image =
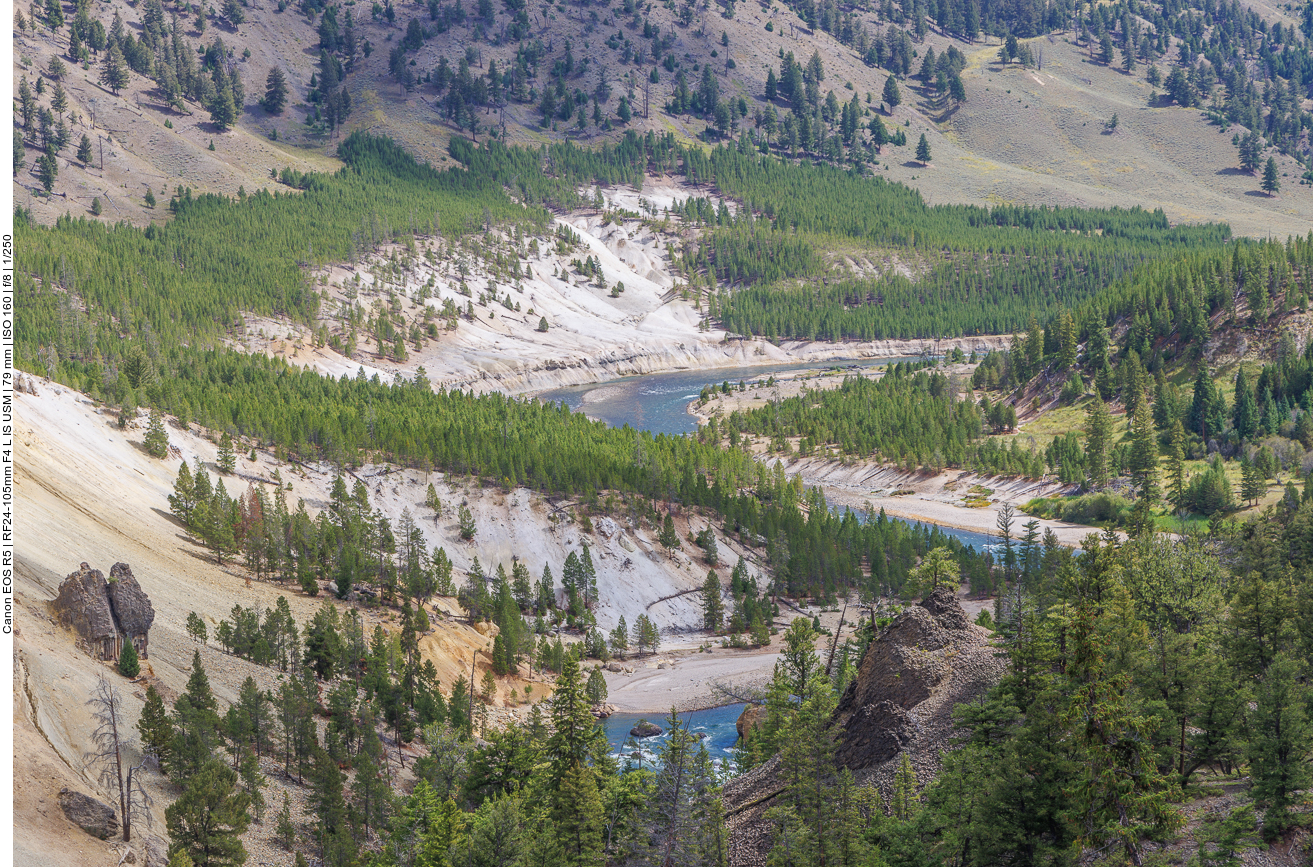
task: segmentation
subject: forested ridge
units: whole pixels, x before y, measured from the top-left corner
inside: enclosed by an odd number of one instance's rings
[[[1029,317],[1080,303],[1098,287],[1152,258],[1225,239],[1226,227],[1170,228],[1161,212],[923,205],[918,194],[904,187],[823,167],[788,164],[726,146],[707,153],[677,145],[672,136],[628,135],[620,145],[591,152],[564,143],[539,151],[454,142],[452,150],[470,169],[439,172],[417,163],[388,140],[356,133],[339,148],[347,167],[332,175],[281,175],[302,194],[259,191],[235,201],[178,190],[171,204],[177,216],[165,226],[141,230],[64,217],[52,228],[35,227],[20,211],[16,224],[23,275],[19,286],[29,311],[17,335],[20,357],[55,370],[61,363],[86,364],[98,353],[103,364],[126,350],[119,338],[148,329],[157,336],[205,342],[238,323],[240,312],[279,313],[307,321],[318,306],[300,266],[352,258],[385,240],[434,232],[453,236],[508,221],[542,229],[547,216],[537,205],[578,206],[580,184],[635,182],[647,171],[669,171],[715,188],[742,203],[737,214],[686,202],[680,214],[704,232],[680,257],[689,281],[722,287],[771,281],[819,269],[816,250],[842,239],[940,262],[916,283],[899,276],[819,287],[712,293],[708,311],[739,332],[814,338],[921,336],[985,329],[1020,330]],[[530,207],[515,204],[501,188],[510,186]],[[851,204],[842,210],[827,206],[838,199]]]
[[[525,200],[566,208],[580,204],[579,186],[595,182],[640,184],[645,172],[672,173],[740,204],[735,212],[695,195],[674,210],[685,222],[703,228],[700,235],[680,248],[680,265],[690,285],[707,287],[709,315],[736,333],[782,338],[841,340],[999,333],[1022,329],[1030,317],[1076,306],[1102,287],[1129,274],[1145,262],[1189,249],[1215,246],[1230,237],[1223,225],[1171,227],[1160,211],[1009,206],[928,205],[911,188],[827,166],[778,160],[731,143],[708,151],[677,145],[673,135],[629,134],[618,144],[587,152],[569,143],[552,145],[539,154],[490,142],[480,149],[462,140],[452,141],[452,154],[477,172],[486,172],[520,191]],[[824,251],[855,246],[862,253],[908,259],[922,272],[913,280],[894,271],[875,279],[830,279],[798,285],[789,278],[813,278],[832,273]],[[547,178],[534,170],[546,166]]]
[[[812,390],[750,410],[734,412],[707,425],[712,437],[722,430],[732,430],[731,441],[736,441],[740,432],[769,438],[771,451],[794,452],[791,439],[798,438],[796,452],[801,458],[833,447],[841,454],[914,469],[937,471],[953,465],[989,474],[1015,474],[1038,477],[1045,471],[1041,455],[1020,448],[1015,438],[1009,448],[985,437],[987,432],[1015,428],[1015,411],[1007,418],[1008,405],[999,403],[1003,415],[987,404],[981,407],[955,393],[957,386],[944,373],[927,371],[911,372],[917,366],[896,364],[879,380],[856,376],[845,377],[839,388]]]
[[[972,387],[994,393],[993,400],[1080,406],[1085,414],[1049,443],[1043,455],[1051,471],[1063,482],[1080,484],[1091,493],[1073,500],[1036,500],[1028,509],[1035,514],[1079,522],[1148,523],[1156,513],[1166,527],[1176,516],[1203,515],[1218,523],[1235,510],[1267,501],[1274,480],[1286,509],[1296,509],[1310,486],[1309,448],[1313,448],[1313,394],[1308,383],[1309,351],[1297,342],[1313,273],[1313,238],[1292,237],[1283,242],[1240,243],[1195,251],[1148,264],[1128,278],[1107,285],[1074,310],[1053,316],[1043,328],[1034,319],[1008,352],[989,354],[972,375]],[[1125,411],[1126,436],[1115,437],[1112,411],[1119,405]]]
[[[21,355],[35,360],[37,346],[52,348],[66,361],[87,365],[96,353],[107,362],[124,351],[120,338],[153,333],[164,345],[210,343],[241,322],[242,313],[281,314],[302,322],[311,320],[320,302],[304,271],[309,266],[351,260],[385,241],[422,232],[458,237],[494,221],[542,229],[547,214],[513,203],[495,183],[461,170],[440,172],[417,162],[389,140],[357,133],[343,141],[338,153],[348,166],[331,175],[282,176],[302,193],[263,189],[235,200],[179,188],[169,205],[175,216],[167,223],[142,229],[65,216],[50,228],[33,224],[21,210],[14,221],[21,264],[22,316],[16,337]]]

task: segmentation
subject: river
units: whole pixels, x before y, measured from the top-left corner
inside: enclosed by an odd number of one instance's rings
[[[622,767],[627,763],[635,767],[654,768],[667,739],[667,733],[637,741],[638,749],[624,747],[631,730],[639,720],[645,719],[667,729],[666,717],[659,714],[641,714],[617,713],[604,720],[603,724],[612,753],[621,763]],[[712,760],[722,766],[734,761],[733,749],[738,739],[736,723],[744,704],[733,704],[704,710],[681,713],[680,717],[695,735],[704,735],[707,748]]]
[[[782,364],[733,368],[718,368],[643,375],[584,385],[555,389],[537,395],[544,401],[564,403],[573,410],[581,411],[614,427],[628,426],[656,434],[679,435],[697,431],[697,419],[687,411],[688,404],[698,398],[703,387],[728,381],[732,384],[766,375],[811,370],[875,369],[901,361],[918,360],[909,356],[891,358]]]
[[[538,394],[540,400],[563,403],[574,411],[580,411],[613,427],[627,426],[656,434],[683,435],[695,432],[698,426],[696,417],[687,411],[690,402],[697,399],[705,386],[717,386],[726,381],[732,384],[768,375],[813,370],[875,369],[902,361],[920,360],[907,356],[870,359],[799,363],[683,371],[635,376],[598,383],[556,389]],[[996,541],[990,535],[948,527],[940,527],[944,533],[980,550]]]

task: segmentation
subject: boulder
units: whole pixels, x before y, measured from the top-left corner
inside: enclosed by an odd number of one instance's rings
[[[68,819],[87,833],[99,839],[105,840],[118,835],[120,826],[115,810],[108,805],[85,794],[65,788],[59,792],[58,799],[61,808]]]
[[[141,659],[148,659],[148,632],[153,624],[155,612],[149,599],[134,576],[128,564],[120,562],[111,567],[107,589],[111,610],[118,625],[133,643]]]
[[[664,730],[658,725],[646,720],[641,720],[629,730],[631,736],[641,739],[653,737],[663,734]]]
[[[607,703],[594,704],[591,708],[591,712],[595,719],[604,719],[609,717],[614,714],[617,710],[614,705]]]
[[[145,844],[147,867],[165,867],[168,863],[168,842],[159,837],[149,836]]]
[[[119,633],[110,604],[103,573],[99,570],[92,569],[84,561],[78,571],[71,573],[61,584],[53,606],[60,621],[76,631],[87,647],[102,659],[117,659]]]
[[[764,705],[747,704],[736,721],[736,727],[739,738],[744,738],[751,731],[765,721],[767,714],[767,710]]]

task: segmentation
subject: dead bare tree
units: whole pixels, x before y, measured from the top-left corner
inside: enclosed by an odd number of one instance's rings
[[[93,708],[93,718],[99,723],[91,736],[92,749],[83,755],[89,767],[98,769],[101,784],[118,790],[124,842],[131,842],[132,810],[137,807],[143,812],[149,825],[151,800],[140,782],[140,771],[144,769],[145,761],[135,767],[124,768],[124,735],[126,728],[122,715],[122,697],[117,688],[101,677],[87,704]]]

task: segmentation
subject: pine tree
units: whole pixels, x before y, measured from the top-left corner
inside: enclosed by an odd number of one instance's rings
[[[888,132],[879,116],[874,114],[868,128],[871,135],[871,139],[877,153],[882,153],[882,149],[890,140]]]
[[[608,689],[600,668],[594,668],[590,673],[585,689],[586,694],[591,702],[596,705],[605,702],[608,694]]]
[[[709,570],[702,589],[704,622],[704,627],[712,633],[719,632],[722,625],[724,613],[722,594],[722,590],[719,579],[714,570]]]
[[[941,585],[955,588],[960,582],[960,566],[947,547],[936,547],[925,554],[920,564],[908,571],[908,583],[904,592],[914,595],[928,596]]]
[[[115,95],[129,83],[129,71],[122,51],[118,42],[113,42],[106,53],[100,72],[99,82],[112,90]]]
[[[157,409],[152,409],[148,429],[144,439],[144,448],[151,456],[161,459],[167,456],[169,449],[168,437],[161,412]]]
[[[680,545],[680,541],[674,526],[673,517],[667,512],[663,519],[662,527],[659,537],[660,543],[666,548],[670,550],[677,549]]]
[[[125,678],[136,678],[140,672],[140,665],[138,655],[132,640],[126,640],[123,645],[118,662],[118,670]]]
[[[275,835],[278,841],[289,851],[295,848],[296,841],[296,830],[291,818],[290,807],[290,800],[288,792],[284,790],[284,798],[283,805],[277,817]]]
[[[288,95],[288,88],[285,75],[280,67],[275,66],[270,68],[266,81],[266,93],[261,102],[262,108],[268,113],[274,115],[282,115]]]
[[[36,168],[38,180],[41,184],[43,192],[48,196],[52,193],[54,184],[58,176],[58,166],[55,157],[49,153],[43,153],[37,160]]]
[[[175,736],[174,726],[167,713],[162,697],[153,685],[148,685],[145,700],[137,725],[144,751],[155,759],[158,764],[162,766],[167,763],[167,758]]]
[[[312,789],[309,798],[310,808],[316,819],[315,831],[321,848],[326,854],[331,851],[338,855],[346,842],[343,838],[348,830],[348,807],[344,793],[344,777],[336,761],[324,749],[317,749],[314,754]]]
[[[193,641],[199,641],[203,644],[207,644],[209,640],[209,629],[206,628],[205,622],[198,613],[191,611],[186,616],[186,634],[191,637]],[[183,463],[183,469],[187,469],[185,460]]]
[[[1159,479],[1159,460],[1155,431],[1147,404],[1141,399],[1131,423],[1131,435],[1132,439],[1129,469],[1136,488],[1137,498],[1136,508],[1138,521],[1142,531],[1149,530],[1152,526],[1150,511],[1156,504],[1160,496]]]
[[[184,781],[196,774],[213,756],[220,725],[217,704],[210,687],[207,675],[201,663],[199,651],[195,650],[186,690],[174,703],[175,735],[166,757],[166,770],[172,780]]]
[[[217,703],[209,683],[208,676],[203,667],[199,650],[194,650],[189,677],[184,694],[194,709],[210,711],[216,711]]]
[[[1076,595],[1066,675],[1071,685],[1069,702],[1062,718],[1072,732],[1080,770],[1071,783],[1072,804],[1082,819],[1078,841],[1083,846],[1119,847],[1130,862],[1140,860],[1140,838],[1157,833],[1167,833],[1182,825],[1183,816],[1171,803],[1179,797],[1177,786],[1160,772],[1152,743],[1146,735],[1152,723],[1132,696],[1129,672],[1120,671],[1106,660],[1109,654],[1107,624],[1120,616],[1109,605],[1114,546],[1087,545],[1078,568],[1081,574]]]
[[[76,152],[76,159],[86,167],[90,165],[93,157],[92,152],[91,143],[88,136],[84,133],[82,136]]]
[[[890,75],[885,82],[882,95],[882,101],[887,106],[887,110],[890,114],[894,108],[901,103],[901,95],[896,81],[893,75]]]
[[[1243,460],[1241,466],[1242,475],[1241,490],[1242,499],[1254,506],[1265,492],[1267,486],[1261,472],[1251,461]]]
[[[256,822],[262,822],[264,809],[266,802],[262,791],[268,782],[260,770],[259,762],[254,752],[248,746],[244,746],[239,750],[238,771],[242,783],[243,791],[249,799],[249,809]]]
[[[640,614],[632,626],[632,639],[637,651],[641,655],[646,647],[655,653],[656,647],[653,641],[657,634],[655,626],[646,614]]]
[[[238,790],[236,773],[221,762],[209,761],[187,780],[182,796],[165,810],[166,821],[171,840],[170,856],[184,852],[196,867],[236,867],[245,863],[247,854],[240,840],[250,823],[248,794]]]
[[[173,492],[168,498],[170,508],[174,516],[190,527],[196,502],[195,484],[191,470],[184,460],[180,465]]]
[[[360,728],[361,732],[360,749],[354,760],[356,774],[352,784],[352,796],[357,812],[367,831],[371,828],[378,830],[385,828],[392,811],[392,792],[385,775],[386,761],[383,745],[375,728],[373,712],[367,706],[361,711]]]
[[[1269,156],[1265,166],[1262,182],[1262,189],[1270,196],[1275,195],[1280,189],[1280,183],[1278,173],[1278,169],[1274,157]]]
[[[573,761],[564,769],[552,800],[551,816],[555,844],[560,853],[560,860],[556,862],[567,867],[601,867],[603,851],[602,828],[604,815],[601,797],[594,772],[579,761]]]
[[[216,93],[209,106],[210,119],[220,130],[225,131],[234,125],[238,116],[238,108],[234,100],[233,93],[230,87],[225,86]],[[213,140],[211,140],[209,149],[214,150]]]
[[[1072,370],[1076,365],[1078,357],[1078,344],[1079,332],[1073,316],[1069,313],[1064,312],[1059,321],[1059,336],[1060,340],[1059,363],[1062,370],[1067,371]]]
[[[435,520],[441,518],[443,513],[441,501],[438,496],[435,488],[433,484],[429,483],[427,488],[425,500],[425,506],[434,512],[434,516]]]
[[[51,109],[62,117],[63,113],[68,110],[68,101],[67,94],[62,84],[57,82],[52,93],[51,104]],[[60,62],[57,58],[53,58],[51,62]]]
[[[1298,664],[1284,653],[1274,657],[1256,691],[1256,704],[1248,753],[1253,783],[1251,792],[1255,802],[1266,809],[1263,824],[1264,837],[1274,840],[1299,821],[1292,811],[1298,800],[1295,793],[1313,786],[1313,766],[1308,762],[1313,748],[1313,723],[1308,714],[1309,687],[1301,683]]]
[[[916,804],[919,800],[917,776],[911,764],[906,751],[901,753],[900,764],[895,776],[890,806],[894,818],[905,821],[911,818]]]
[[[240,0],[224,0],[221,9],[221,15],[235,28],[244,22],[244,12]]]
[[[1106,485],[1109,480],[1109,452],[1111,447],[1112,421],[1106,405],[1102,400],[1096,398],[1091,401],[1086,417],[1086,425],[1085,462],[1090,486],[1097,489]]]
[[[233,440],[230,434],[225,432],[220,441],[217,460],[217,465],[221,473],[229,475],[235,471],[236,465]]]
[[[458,507],[458,527],[461,538],[466,541],[472,541],[476,535],[477,529],[472,512],[467,504],[463,503]]]
[[[916,159],[924,166],[928,164],[931,158],[931,150],[926,135],[922,132],[916,150]]]
[[[816,849],[813,861],[817,863],[830,863],[829,855],[834,829],[832,825],[831,794],[835,786],[837,773],[835,730],[832,719],[837,700],[823,671],[817,670],[811,677],[803,699],[782,733],[779,752],[781,777],[788,785],[786,797],[800,819],[807,827]]]
[[[1168,463],[1167,475],[1170,501],[1175,509],[1179,511],[1186,509],[1186,485],[1184,457],[1185,432],[1179,418],[1173,421],[1169,434]]]
[[[621,616],[616,626],[610,634],[609,639],[610,648],[612,655],[618,658],[623,659],[629,648],[629,634],[627,625],[623,616]]]
[[[1257,428],[1259,420],[1259,413],[1253,389],[1248,382],[1245,371],[1242,366],[1236,375],[1234,401],[1232,412],[1232,418],[1235,431],[1243,438],[1248,438],[1254,434]]]

